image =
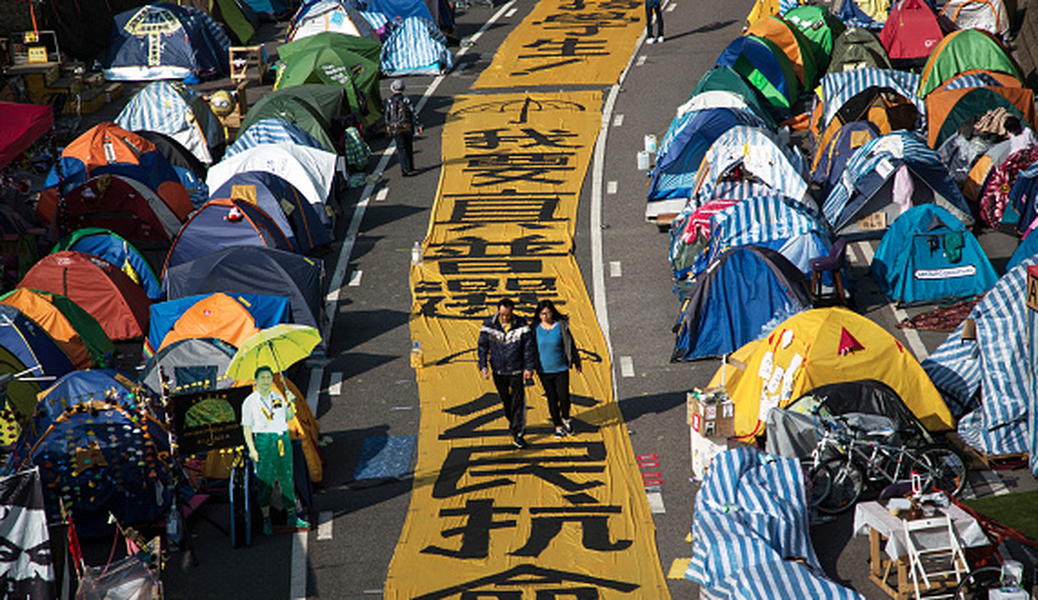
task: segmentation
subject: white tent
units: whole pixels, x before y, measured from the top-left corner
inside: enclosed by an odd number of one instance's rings
[[[970,29],[978,29],[986,31],[994,35],[1000,39],[1004,39],[1009,29],[1009,21],[1003,0],[949,0],[941,10],[940,19],[945,27],[949,25],[959,30]]]

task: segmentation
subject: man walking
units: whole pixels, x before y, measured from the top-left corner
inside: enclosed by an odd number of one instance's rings
[[[661,0],[645,0],[646,26],[647,44],[660,43],[664,43],[663,21],[661,5]],[[653,17],[654,13],[657,21],[657,36],[653,38]]]
[[[415,173],[413,154],[413,140],[416,130],[419,135],[423,131],[409,99],[403,93],[405,86],[402,80],[396,79],[391,85],[392,96],[386,100],[383,113],[388,135],[395,140],[402,175],[408,177]]]
[[[492,371],[494,383],[500,397],[516,449],[525,449],[527,444],[524,438],[525,430],[525,397],[524,380],[530,380],[536,364],[534,348],[526,320],[514,314],[514,303],[507,297],[498,302],[497,313],[483,321],[478,341],[478,364],[482,378],[489,379]]]

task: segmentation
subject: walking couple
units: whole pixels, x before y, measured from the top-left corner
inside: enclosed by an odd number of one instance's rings
[[[581,361],[572,335],[569,330],[567,317],[561,314],[551,300],[541,300],[537,305],[534,322],[530,324],[522,317],[514,314],[514,303],[505,297],[497,304],[497,313],[483,321],[478,342],[478,363],[481,375],[486,380],[492,376],[503,405],[516,448],[525,450],[525,383],[536,371],[544,389],[557,440],[573,433],[569,388],[569,371],[571,367],[581,373]]]

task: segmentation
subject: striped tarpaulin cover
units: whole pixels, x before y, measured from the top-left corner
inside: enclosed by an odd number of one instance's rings
[[[291,143],[326,151],[334,149],[324,148],[320,142],[307,132],[295,124],[284,120],[271,118],[272,119],[263,119],[252,124],[225,152],[225,156],[229,157],[239,153],[264,144]]]
[[[453,65],[452,55],[446,47],[446,39],[434,24],[422,17],[409,17],[398,25],[394,25],[383,46],[380,64],[382,72],[388,76],[415,74],[430,74],[437,75],[450,70]]]
[[[769,186],[784,195],[794,198],[801,198],[806,194],[808,185],[803,176],[805,163],[799,152],[784,144],[776,134],[764,128],[745,126],[736,126],[723,133],[710,147],[700,168],[702,182],[695,193],[701,198],[709,198],[720,177],[740,161],[748,171]]]
[[[828,125],[848,100],[871,87],[889,87],[913,103],[925,121],[926,108],[924,100],[916,96],[920,75],[902,71],[886,69],[864,68],[852,71],[831,73],[824,76],[821,81],[821,98],[824,103],[822,130]]]

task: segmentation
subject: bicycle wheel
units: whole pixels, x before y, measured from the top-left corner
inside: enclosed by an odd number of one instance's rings
[[[964,462],[958,454],[948,448],[932,448],[921,453],[913,463],[911,468],[923,477],[924,490],[929,491],[936,488],[956,497],[961,493],[967,481],[967,470]]]
[[[813,469],[810,474],[812,486],[812,500],[817,501],[815,506],[819,512],[826,514],[838,514],[848,509],[856,503],[864,488],[865,476],[861,468],[846,458],[837,457],[824,461]],[[814,491],[819,489],[825,492]]]
[[[954,600],[988,600],[990,590],[1001,587],[1002,571],[1000,566],[984,566],[970,571],[962,580],[956,588],[954,596]]]

